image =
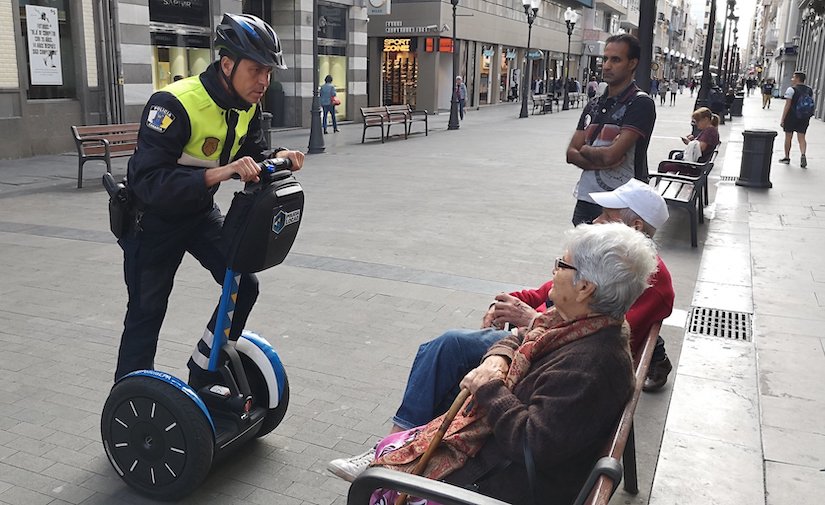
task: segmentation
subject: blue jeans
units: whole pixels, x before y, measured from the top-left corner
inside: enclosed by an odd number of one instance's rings
[[[460,381],[469,371],[478,366],[489,347],[503,338],[510,335],[509,331],[490,329],[473,330],[459,329],[447,331],[437,338],[421,345],[415,358],[401,404],[393,419],[394,424],[406,430],[426,423],[448,410],[459,391],[458,385]]]
[[[331,114],[332,118],[333,128],[334,130],[338,130],[337,124],[337,120],[335,110],[335,105],[323,105],[323,130],[326,131],[327,129],[327,115]]]

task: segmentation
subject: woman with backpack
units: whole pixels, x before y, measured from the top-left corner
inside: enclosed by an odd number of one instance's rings
[[[780,124],[785,133],[784,157],[778,161],[789,165],[793,133],[796,132],[801,154],[800,164],[801,168],[807,168],[806,151],[807,145],[805,135],[815,108],[812,88],[804,84],[807,75],[803,72],[798,71],[793,73],[791,80],[791,86],[787,88],[784,97],[786,101]]]

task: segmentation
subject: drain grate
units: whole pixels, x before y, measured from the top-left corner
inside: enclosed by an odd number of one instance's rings
[[[720,176],[720,181],[727,182],[735,182],[738,180],[738,176]]]
[[[706,336],[718,337],[742,341],[750,341],[752,336],[751,314],[747,313],[703,307],[692,307],[688,328],[689,333]]]

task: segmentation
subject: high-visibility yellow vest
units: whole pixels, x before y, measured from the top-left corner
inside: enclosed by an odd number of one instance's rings
[[[236,109],[224,110],[213,101],[200,81],[199,76],[193,76],[170,84],[162,90],[173,94],[180,102],[188,114],[191,134],[177,163],[184,165],[210,168],[220,166],[220,157],[229,133],[227,122],[227,115],[237,112],[238,118],[229,159],[231,161],[239,149],[248,132],[249,124],[255,115],[258,105],[251,106],[247,111]]]

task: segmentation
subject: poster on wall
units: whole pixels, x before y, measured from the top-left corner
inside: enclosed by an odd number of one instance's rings
[[[63,85],[58,20],[58,9],[31,5],[26,5],[27,35],[31,80],[31,85]]]

